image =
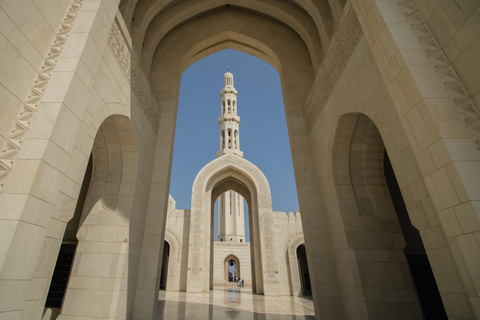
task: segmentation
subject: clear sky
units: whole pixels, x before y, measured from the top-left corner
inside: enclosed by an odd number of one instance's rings
[[[227,49],[209,56],[190,66],[182,75],[181,82],[174,151],[170,193],[175,200],[177,209],[190,209],[192,185],[197,173],[208,163],[216,158],[216,153],[220,147],[218,119],[221,111],[219,93],[223,86],[223,76],[229,66],[234,78],[234,85],[238,93],[237,105],[240,118],[240,150],[244,152],[244,157],[262,170],[269,182],[272,195],[273,211],[295,212],[298,208],[298,202],[286,123],[284,107],[279,75],[275,69],[260,59],[238,51]]]

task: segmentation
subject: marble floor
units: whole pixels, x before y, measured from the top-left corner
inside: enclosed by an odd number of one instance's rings
[[[252,294],[251,290],[247,288],[233,287],[220,287],[208,292],[202,293],[170,292],[160,291],[159,296],[158,310],[159,319],[173,320],[180,319],[202,319],[215,320],[225,319],[248,320],[293,320],[314,320],[314,310],[312,301],[304,298],[294,297],[266,297],[262,295]]]

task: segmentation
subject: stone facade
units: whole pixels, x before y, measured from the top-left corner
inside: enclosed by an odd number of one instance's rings
[[[413,237],[402,229],[403,220],[410,220],[431,266],[445,314],[451,319],[480,319],[480,161],[479,150],[480,100],[479,1],[422,0],[232,1],[193,0],[189,1],[82,0],[0,1],[0,257],[0,317],[4,319],[41,319],[59,251],[76,228],[76,253],[59,319],[151,319],[155,317],[168,203],[169,182],[181,73],[191,64],[213,53],[230,47],[259,57],[279,70],[309,267],[317,319],[418,319],[423,317],[405,251]],[[271,295],[283,286],[270,271],[277,244],[268,236],[276,227],[262,176],[249,163],[224,164],[227,154],[215,160],[214,167],[223,169],[222,176],[236,179],[249,187],[225,186],[241,193],[253,193],[258,238],[252,239],[258,291]],[[186,291],[208,290],[208,226],[201,196],[214,191],[208,170],[203,171],[193,190],[190,228],[194,230],[199,251],[189,250]],[[392,172],[400,192],[391,192]],[[392,194],[403,197],[404,209],[396,209],[399,200]],[[240,170],[252,172],[254,179],[245,179]]]
[[[273,212],[273,227],[270,236],[275,244],[274,249],[274,266],[275,278],[279,285],[277,295],[291,295],[300,296],[304,294],[301,289],[296,250],[298,246],[304,244],[304,239],[302,229],[301,215],[298,211],[294,213]],[[176,209],[175,200],[170,196],[165,235],[165,241],[169,243],[170,252],[168,262],[168,272],[166,290],[171,291],[186,291],[189,239],[191,239],[190,230],[191,210]],[[210,288],[228,285],[228,279],[225,272],[225,265],[231,257],[238,259],[240,272],[238,276],[245,280],[245,287],[252,288],[252,258],[250,249],[251,243],[247,242],[231,241],[226,242],[216,241],[212,239],[213,247],[210,270],[212,279],[210,283]]]

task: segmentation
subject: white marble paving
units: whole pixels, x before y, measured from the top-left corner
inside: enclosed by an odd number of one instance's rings
[[[159,309],[159,319],[173,320],[174,319],[228,319],[247,320],[254,319],[264,320],[273,319],[278,320],[295,319],[314,320],[314,309],[312,301],[301,297],[291,297],[287,296],[275,297],[252,294],[251,289],[238,287],[218,287],[213,290],[203,293],[170,292],[160,291],[158,307]]]

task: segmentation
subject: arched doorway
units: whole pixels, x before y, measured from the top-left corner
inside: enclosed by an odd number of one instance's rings
[[[224,155],[212,161],[200,170],[194,182],[192,194],[192,206],[191,215],[189,253],[187,279],[187,292],[200,292],[210,290],[213,286],[212,267],[213,251],[213,227],[214,205],[215,201],[220,195],[229,190],[239,193],[248,203],[252,266],[252,288],[257,294],[278,295],[276,287],[274,250],[272,233],[273,221],[271,203],[270,188],[267,180],[261,171],[249,161],[235,155]],[[198,267],[203,265],[203,271]]]
[[[309,269],[308,268],[307,257],[305,248],[305,244],[302,244],[297,247],[296,251],[297,257],[297,262],[300,280],[302,297],[303,296],[311,296],[312,294],[310,279]]]
[[[160,290],[166,290],[167,288],[168,271],[170,254],[170,244],[166,241],[164,241],[164,245],[162,259],[162,266],[160,276]]]
[[[76,247],[68,283],[65,289],[65,295],[60,314],[69,316],[100,317],[105,315],[104,311],[96,307],[85,308],[85,303],[96,305],[108,305],[106,292],[115,292],[119,299],[125,301],[133,301],[127,290],[121,288],[127,288],[136,275],[134,270],[139,260],[132,255],[132,246],[138,246],[130,235],[130,219],[132,214],[133,199],[136,194],[135,184],[137,177],[137,153],[133,130],[129,118],[119,115],[113,115],[106,118],[101,124],[95,137],[92,148],[91,165],[86,173],[74,216],[67,225],[65,237],[76,240]],[[121,307],[107,311],[111,317],[133,313],[132,303],[126,303]],[[97,283],[99,278],[109,278],[112,284],[118,284],[115,290],[101,285],[92,287],[90,283]]]
[[[384,308],[393,310],[402,317],[419,318],[420,312],[428,319],[446,319],[445,313],[438,289],[428,285],[429,298],[423,300],[418,289],[425,290],[423,282],[435,282],[433,274],[427,275],[430,268],[422,239],[418,230],[411,224],[409,216],[414,212],[414,217],[418,219],[429,199],[415,203],[407,210],[393,170],[391,166],[381,134],[371,119],[362,114],[349,114],[341,117],[337,130],[333,153],[333,170],[342,221],[346,226],[344,244],[350,248],[355,263],[350,264],[357,276],[351,277],[352,284],[359,282],[367,298],[365,302],[365,314],[369,317],[375,317],[382,313]],[[416,290],[418,296],[408,300],[383,301],[374,299],[374,294],[382,295],[385,290],[392,294],[404,296]],[[412,259],[408,258],[409,254],[413,254]],[[349,269],[345,265],[340,268]],[[416,277],[416,272],[422,275]],[[435,302],[429,301],[432,297]]]
[[[239,260],[234,254],[227,256],[224,260],[224,264],[225,276],[224,278],[225,282],[235,282],[235,278],[236,276],[238,280],[241,276],[240,262]]]
[[[82,213],[92,174],[93,163],[91,155],[89,160],[73,216],[66,226],[62,242],[53,273],[45,305],[46,310],[52,314],[50,318],[54,318],[60,313],[60,309],[62,306],[75,254],[75,251],[78,243],[77,234]]]
[[[444,320],[448,319],[436,281],[419,231],[412,225],[405,203],[386,150],[385,150],[383,159],[384,173],[389,192],[391,197],[406,244],[404,251],[420,305],[425,319],[437,320]]]

